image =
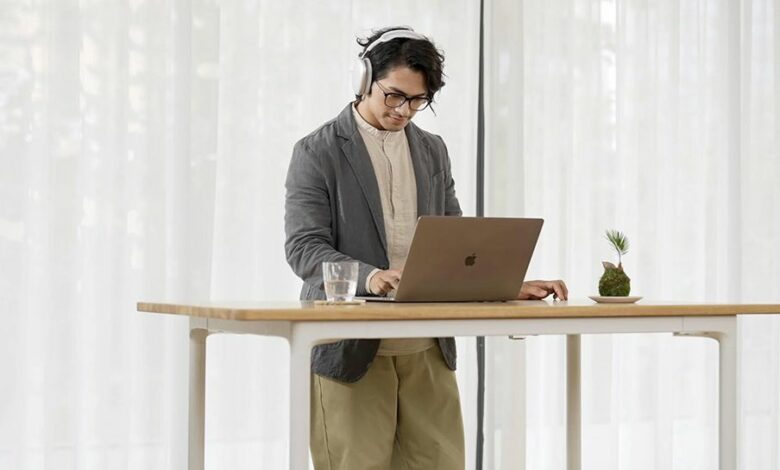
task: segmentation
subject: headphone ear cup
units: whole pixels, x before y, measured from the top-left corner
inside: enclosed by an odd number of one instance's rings
[[[371,62],[368,58],[362,58],[363,64],[364,72],[363,86],[361,96],[365,96],[365,95],[369,94],[371,88],[372,82],[372,76],[373,74]]]
[[[365,71],[365,66],[362,59],[358,58],[352,61],[351,74],[352,88],[355,95],[362,96],[363,83],[364,79]]]
[[[372,71],[370,61],[366,58],[359,58],[354,61],[352,69],[352,87],[355,94],[362,97],[370,90]]]

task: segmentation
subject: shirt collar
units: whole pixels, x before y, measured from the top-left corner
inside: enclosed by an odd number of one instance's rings
[[[385,141],[388,137],[402,135],[403,133],[403,129],[398,131],[390,131],[377,129],[363,118],[357,110],[356,104],[352,104],[352,108],[354,117],[358,127],[381,141]]]

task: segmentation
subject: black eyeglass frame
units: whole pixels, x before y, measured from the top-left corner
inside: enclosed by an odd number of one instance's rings
[[[426,96],[409,96],[399,93],[388,91],[376,80],[375,83],[384,95],[384,105],[390,108],[400,108],[409,101],[409,108],[416,112],[422,111],[429,107],[431,103],[430,97]],[[394,97],[397,99],[402,99],[401,103],[394,106],[389,104],[388,103],[388,97]],[[425,105],[416,109],[413,105],[414,100],[425,100]]]

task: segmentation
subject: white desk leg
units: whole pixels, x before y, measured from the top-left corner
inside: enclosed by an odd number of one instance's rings
[[[719,422],[720,458],[720,470],[737,470],[739,463],[738,444],[740,424],[740,403],[739,384],[740,376],[739,365],[738,334],[737,317],[732,317],[732,327],[727,331],[717,333],[712,336],[718,340],[720,353],[719,398],[719,406],[720,418]]]
[[[304,340],[300,335],[296,335],[294,331],[289,338],[291,355],[290,356],[290,438],[289,457],[291,470],[308,470],[309,456],[310,402],[310,390],[311,362],[310,358],[312,346],[310,341]]]
[[[700,321],[696,318],[686,318],[685,322],[687,331],[675,334],[679,336],[697,336],[715,339],[719,345],[719,470],[738,470],[740,459],[738,451],[740,431],[740,402],[739,337],[738,318],[734,317],[718,317],[715,328],[719,331],[709,331],[713,324],[711,318]]]
[[[204,470],[205,416],[205,383],[206,339],[208,335],[208,331],[204,329],[190,329],[189,394],[189,437],[188,470]]]
[[[567,470],[580,470],[581,466],[581,378],[580,335],[567,335],[567,455]]]

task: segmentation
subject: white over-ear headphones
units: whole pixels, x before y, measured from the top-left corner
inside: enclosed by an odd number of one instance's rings
[[[369,58],[366,57],[371,50],[378,45],[399,38],[405,38],[423,40],[427,40],[426,37],[409,29],[390,30],[383,34],[367,47],[354,62],[352,69],[352,83],[355,94],[361,97],[369,93],[372,83],[372,66]]]

